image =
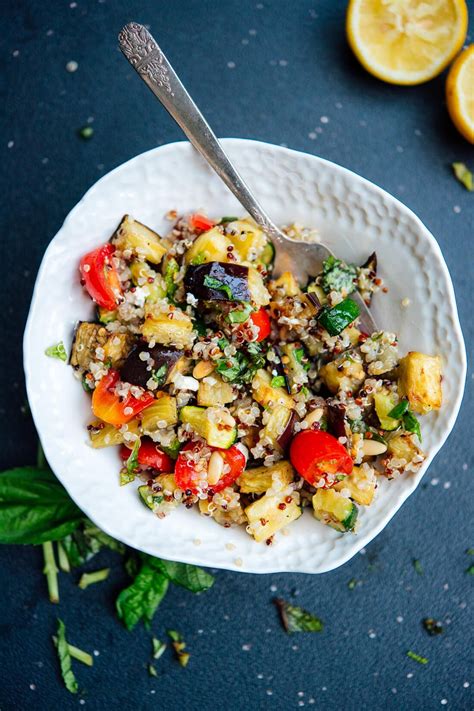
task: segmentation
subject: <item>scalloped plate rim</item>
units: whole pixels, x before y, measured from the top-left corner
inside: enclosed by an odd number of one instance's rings
[[[334,162],[312,154],[254,139],[238,138],[220,138],[224,145],[253,144],[283,154],[299,155],[328,166],[346,176],[368,186],[378,192],[395,205],[398,211],[403,213],[416,224],[424,239],[428,240],[432,249],[432,253],[444,275],[448,289],[447,296],[460,358],[460,377],[455,399],[443,434],[432,448],[418,475],[413,477],[411,486],[406,488],[377,525],[364,535],[357,538],[347,553],[333,556],[333,560],[326,565],[320,565],[317,570],[303,564],[295,568],[287,564],[276,565],[270,569],[261,570],[258,559],[254,564],[245,564],[240,568],[230,563],[221,563],[205,560],[190,548],[180,555],[181,562],[213,568],[253,574],[290,573],[321,574],[335,569],[347,562],[380,533],[418,486],[434,458],[446,441],[454,426],[463,398],[467,367],[466,350],[457,308],[454,289],[449,271],[438,243],[430,231],[413,211],[383,188],[353,171]],[[23,338],[24,369],[28,398],[33,388],[29,358],[35,313],[38,305],[42,276],[47,264],[49,253],[54,243],[60,240],[64,229],[73,218],[85,200],[100,188],[101,184],[145,157],[158,153],[191,148],[188,141],[182,140],[164,144],[143,152],[120,164],[96,181],[69,212],[60,228],[46,248],[36,278]],[[42,437],[40,408],[30,402],[32,416],[47,459],[51,462],[56,458],[46,438]],[[118,533],[114,528],[92,516],[76,501],[85,514],[105,532],[121,542],[136,548],[127,535]],[[157,556],[156,549],[144,543],[138,550]],[[68,492],[74,498],[68,488],[67,477],[54,472]],[[166,552],[159,552],[160,556],[167,560]]]

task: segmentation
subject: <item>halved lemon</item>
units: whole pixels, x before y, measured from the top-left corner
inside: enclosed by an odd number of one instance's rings
[[[429,80],[437,75],[446,67],[461,48],[466,36],[468,16],[465,0],[351,0],[348,7],[346,27],[349,44],[362,65],[371,73],[384,81],[401,85],[415,85]]]
[[[446,84],[446,91],[447,105],[449,113],[453,122],[461,134],[469,141],[474,144],[474,44],[470,44],[459,56],[453,64],[449,72]]]

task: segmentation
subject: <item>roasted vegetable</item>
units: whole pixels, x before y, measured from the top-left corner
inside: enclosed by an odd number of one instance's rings
[[[126,358],[132,346],[133,336],[128,333],[111,334],[100,324],[85,322],[80,322],[76,328],[71,352],[70,363],[73,367],[80,367],[88,370],[91,362],[104,362],[115,368],[120,367]]]
[[[88,428],[91,444],[93,448],[100,448],[128,443],[134,443],[130,435],[139,435],[140,422],[137,418],[118,428],[110,424],[99,421],[96,421],[90,424]]]
[[[229,248],[232,247],[232,243],[228,237],[224,235],[220,229],[215,227],[196,238],[192,245],[187,251],[185,255],[185,262],[189,265],[197,265],[209,262],[226,262],[228,258]]]
[[[385,389],[382,389],[374,394],[374,400],[375,410],[380,423],[380,427],[384,430],[389,431],[396,429],[399,425],[399,419],[393,417],[389,415],[394,409],[396,402],[395,397]]]
[[[241,493],[262,494],[271,488],[275,491],[282,490],[290,484],[294,478],[294,470],[289,461],[282,460],[271,466],[263,466],[245,470],[241,475],[238,482]]]
[[[148,434],[152,434],[160,429],[169,427],[177,423],[178,419],[176,398],[165,393],[160,393],[156,400],[147,408],[142,412],[141,419],[143,431]]]
[[[407,433],[397,433],[388,440],[388,458],[394,458],[397,460],[405,460],[406,463],[411,463],[415,457],[422,456],[422,452],[414,440],[414,435]]]
[[[250,266],[248,274],[248,286],[253,304],[258,307],[267,306],[270,302],[270,295],[263,281],[261,274],[254,268]]]
[[[289,445],[293,434],[293,428],[296,417],[294,411],[289,409],[283,405],[275,405],[272,409],[268,420],[261,432],[260,438],[263,443],[267,444],[270,439],[271,447],[283,450]]]
[[[159,264],[167,250],[163,244],[159,235],[141,223],[135,220],[128,215],[125,215],[122,220],[112,238],[112,242],[118,248],[123,251],[130,250],[132,253],[153,264]]]
[[[312,500],[315,517],[331,527],[341,532],[345,532],[353,530],[357,519],[358,509],[351,499],[332,489],[318,489]]]
[[[253,398],[260,404],[265,407],[273,407],[279,404],[283,405],[289,409],[293,409],[295,405],[293,398],[281,387],[272,387],[271,383],[272,378],[268,372],[263,369],[259,369],[255,374],[252,382],[253,394]]]
[[[209,446],[225,449],[229,448],[235,441],[237,437],[237,432],[236,423],[234,419],[226,409],[217,407],[208,407],[208,408],[189,406],[184,406],[180,412],[180,418],[183,424],[189,424],[194,432],[205,439]]]
[[[442,403],[441,374],[441,360],[439,356],[432,356],[417,352],[410,352],[399,362],[399,377],[398,384],[400,397],[408,397],[411,410],[419,414],[425,414],[434,409],[439,409]]]
[[[376,477],[373,469],[366,465],[360,466],[354,466],[352,473],[348,475],[342,480],[337,483],[333,488],[344,495],[348,496],[357,503],[365,506],[369,506],[374,498],[376,486]]]
[[[321,310],[318,316],[318,321],[327,331],[332,336],[339,335],[343,330],[359,316],[360,310],[356,302],[351,299],[347,298],[331,308],[325,307]]]
[[[133,283],[141,288],[145,294],[146,301],[153,303],[166,296],[166,287],[162,276],[155,271],[145,262],[135,260],[130,264],[130,268]]]
[[[167,312],[162,312],[153,309],[153,305],[148,306],[150,307],[145,306],[145,313],[146,317],[141,329],[143,337],[148,341],[154,341],[163,345],[173,346],[177,348],[188,348],[191,344],[193,340],[193,323],[189,316],[181,310],[177,309]]]
[[[352,353],[343,353],[341,356],[321,367],[319,372],[319,376],[328,389],[334,394],[340,391],[356,391],[365,379],[365,372],[358,356]]]
[[[214,373],[199,381],[199,387],[197,395],[197,402],[199,406],[223,406],[233,401],[236,397],[232,386],[224,381],[218,374]]]
[[[342,293],[345,297],[352,293],[356,287],[355,283],[357,274],[355,265],[345,263],[344,261],[337,259],[331,255],[323,262],[323,270],[321,278],[321,285],[326,294],[332,291],[336,291]]]
[[[250,297],[248,278],[249,271],[247,267],[235,264],[218,262],[211,262],[188,267],[185,275],[184,284],[186,292],[201,300],[214,301],[239,301],[250,302]]]
[[[285,488],[281,493],[271,494],[266,494],[261,498],[245,508],[245,513],[248,519],[249,524],[247,530],[254,538],[258,543],[269,539],[279,530],[300,517],[302,512],[299,505],[300,501],[299,493],[294,491],[288,494]]]
[[[160,517],[164,517],[179,505],[180,500],[173,495],[178,488],[173,474],[161,474],[153,480],[153,486],[144,485],[137,488],[140,498],[144,504]]]
[[[238,220],[227,223],[225,228],[225,232],[235,247],[242,260],[247,261],[252,261],[256,259],[261,255],[266,244],[266,238],[262,230],[254,223],[249,219],[247,220]]]
[[[290,386],[290,393],[297,394],[308,381],[307,372],[310,366],[309,361],[305,354],[303,346],[299,343],[288,343],[281,347],[283,369]]]
[[[169,382],[175,373],[184,371],[188,362],[183,351],[161,345],[156,345],[151,348],[145,341],[139,341],[134,347],[128,356],[121,370],[121,378],[124,382],[128,382],[147,389],[147,383],[151,378],[159,387]]]

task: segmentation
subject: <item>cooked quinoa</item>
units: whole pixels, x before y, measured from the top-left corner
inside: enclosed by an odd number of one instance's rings
[[[358,292],[367,305],[382,286],[374,253],[360,267],[330,256],[309,284],[299,285],[289,271],[273,277],[274,247],[260,228],[248,218],[210,219],[201,214],[180,217],[172,209],[166,216],[175,223],[165,238],[126,214],[108,243],[83,257],[80,267],[82,282],[97,306],[95,320],[77,324],[70,363],[91,399],[94,418],[88,426],[91,447],[119,446],[122,465],[116,465],[121,486],[138,482],[138,496],[161,519],[180,506],[196,509],[225,527],[240,525],[259,542],[269,543],[308,507],[319,521],[343,532],[356,530],[358,511],[373,502],[379,477],[411,476],[425,461],[417,415],[441,407],[440,357],[411,352],[400,359],[396,334],[383,331],[367,334],[358,328],[359,307],[352,297]],[[284,229],[292,238],[315,239],[314,233],[294,224]]]

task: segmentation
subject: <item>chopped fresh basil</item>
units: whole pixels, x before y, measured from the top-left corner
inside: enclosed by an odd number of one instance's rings
[[[420,664],[426,665],[429,661],[427,658],[423,657],[416,653],[411,650],[407,651],[407,656]]]
[[[352,299],[346,298],[338,304],[331,308],[323,307],[317,319],[322,326],[326,329],[330,336],[334,336],[338,335],[351,323],[359,316],[360,312],[359,306]]]
[[[182,635],[178,632],[174,630],[168,630],[167,633],[172,641],[172,645],[175,651],[177,658],[179,662],[182,667],[186,667],[189,661],[190,654],[184,651],[186,647],[186,644],[183,639]]]
[[[271,387],[277,388],[278,387],[285,387],[286,383],[285,377],[281,375],[277,375],[279,376],[274,376],[271,381]]]
[[[173,258],[170,258],[166,265],[164,277],[166,288],[166,296],[172,301],[174,300],[174,296],[178,286],[175,280],[175,276],[179,271],[179,266],[177,261]]]
[[[154,636],[152,639],[152,650],[153,658],[155,659],[159,659],[163,654],[167,647],[167,645],[156,638]]]
[[[387,417],[395,419],[399,419],[407,412],[409,408],[409,404],[408,400],[402,400],[396,405],[391,409],[387,416]]]
[[[236,221],[240,218],[232,216],[231,216],[224,216],[226,217],[222,217],[219,224],[223,224]]]
[[[322,631],[323,627],[322,621],[311,613],[300,607],[294,606],[280,598],[276,598],[274,602],[279,612],[284,629],[288,634],[299,632],[317,632]]]
[[[467,568],[465,572],[470,575],[474,575],[474,563]]]
[[[160,386],[162,385],[166,377],[167,373],[167,368],[166,364],[163,364],[162,366],[152,373],[152,377],[153,381],[157,383],[159,387]]]
[[[65,348],[64,343],[61,341],[55,345],[49,347],[45,350],[45,354],[49,357],[58,359],[62,361],[66,362],[68,357]]]
[[[161,449],[169,456],[173,459],[176,459],[180,450],[183,445],[177,437],[170,445],[164,446],[166,445],[161,445]]]
[[[88,380],[84,377],[81,381],[82,386],[85,392],[89,393],[93,392],[93,388],[91,388],[87,381]]]
[[[204,263],[205,262],[206,256],[204,252],[200,252],[191,260],[191,265],[200,265]]]
[[[411,411],[407,411],[403,416],[403,424],[406,431],[413,433],[417,435],[420,442],[422,438],[421,435],[421,431],[419,421]]]
[[[248,320],[250,315],[253,312],[253,308],[250,303],[242,302],[242,307],[244,308],[231,310],[227,316],[230,323],[243,323]]]
[[[110,572],[110,568],[105,568],[100,570],[99,570],[88,573],[83,573],[79,581],[78,585],[82,590],[86,589],[89,585],[104,581],[108,578]]]
[[[347,477],[347,475],[343,474],[337,474],[336,476],[336,480],[338,481],[342,481],[346,479]]]
[[[90,126],[83,126],[78,132],[79,136],[83,139],[87,140],[91,138],[92,137],[94,133],[94,129]]]
[[[323,270],[321,278],[321,285],[325,293],[333,291],[342,292],[346,297],[356,289],[354,281],[357,276],[356,266],[349,264],[330,255],[323,263]]]
[[[65,685],[68,691],[74,694],[78,692],[78,686],[77,681],[72,670],[72,666],[71,657],[68,644],[66,638],[66,629],[62,620],[58,619],[57,644],[56,644],[58,656],[60,664],[61,674]]]
[[[423,575],[424,573],[423,567],[422,566],[420,560],[416,559],[412,559],[412,564],[415,571],[416,572],[420,575]]]
[[[214,577],[201,568],[188,564],[166,560],[154,557],[148,557],[149,564],[166,576],[170,582],[185,588],[194,593],[198,593],[209,589],[214,583]]]
[[[124,589],[119,595],[116,601],[116,607],[118,615],[128,630],[133,629],[140,620],[149,625],[160,603],[166,594],[168,587],[168,579],[145,560],[142,564],[131,585]]]
[[[464,163],[460,162],[454,162],[452,166],[455,176],[460,183],[469,191],[474,191],[474,185],[473,174],[467,167]]]
[[[229,300],[232,300],[234,297],[233,293],[229,285],[225,284],[218,279],[215,278],[208,275],[205,275],[203,283],[206,287],[220,291],[224,292]]]
[[[422,624],[425,630],[430,636],[434,636],[443,633],[444,630],[442,624],[438,621],[432,618],[426,618],[422,620]]]
[[[140,438],[137,438],[132,449],[130,454],[126,462],[126,470],[129,476],[134,476],[138,467],[138,454],[140,447],[141,441],[140,443]]]
[[[150,676],[157,677],[158,675],[158,674],[155,668],[152,664],[148,664],[148,672]]]

